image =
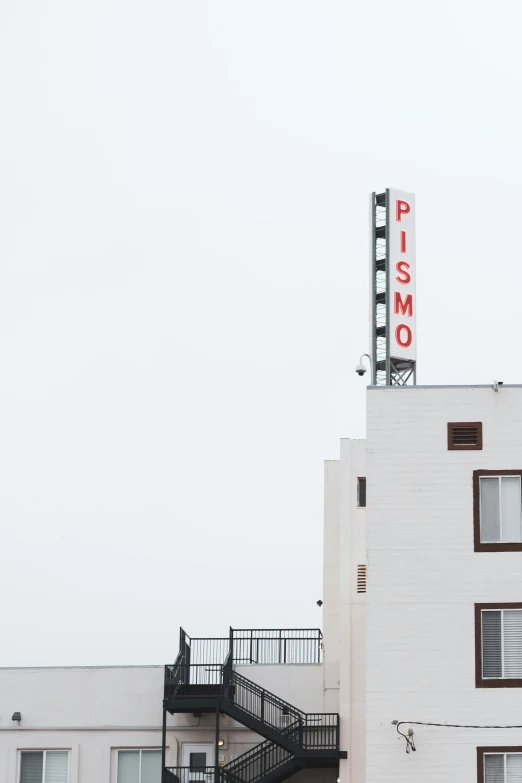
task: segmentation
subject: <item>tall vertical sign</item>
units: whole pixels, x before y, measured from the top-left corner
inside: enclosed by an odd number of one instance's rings
[[[416,260],[415,237],[415,194],[389,189],[387,193],[387,267],[389,300],[388,304],[389,314],[389,356],[393,359],[416,361]]]
[[[372,324],[371,347],[373,378],[373,385],[401,386],[415,384],[417,356],[416,305],[415,194],[388,188],[384,193],[372,193],[370,202],[371,218],[370,223]]]

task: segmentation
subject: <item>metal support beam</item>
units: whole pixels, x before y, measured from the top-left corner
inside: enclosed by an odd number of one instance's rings
[[[167,718],[166,699],[163,699],[163,712],[162,735],[162,779],[164,780],[166,777],[166,732]]]
[[[216,709],[216,721],[215,744],[215,779],[214,783],[219,783],[219,735],[220,719],[219,700]]]

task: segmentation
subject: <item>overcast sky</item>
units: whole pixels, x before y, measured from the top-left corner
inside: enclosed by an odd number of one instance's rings
[[[229,627],[316,627],[321,617],[323,460],[338,457],[340,437],[365,437],[365,383],[352,370],[368,344],[368,193],[391,185],[417,193],[418,383],[522,382],[518,328],[522,274],[519,242],[522,118],[520,3],[316,0],[4,0],[0,12],[0,408],[1,632],[0,665],[164,663],[174,659],[180,623],[193,635],[226,635]]]

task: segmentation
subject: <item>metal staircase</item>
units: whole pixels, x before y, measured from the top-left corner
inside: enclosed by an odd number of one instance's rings
[[[244,662],[245,648],[249,656],[248,663],[276,656],[275,641],[279,657],[290,663],[294,657],[304,658],[303,651],[289,635],[291,631],[250,631],[251,637],[245,646],[245,636],[236,637],[242,641],[239,645],[234,634],[246,634],[231,630],[229,639],[191,640],[182,629],[180,635],[180,649],[174,665],[165,667],[164,706],[164,749],[166,740],[166,713],[216,713],[216,738],[219,733],[219,715],[227,715],[263,737],[264,741],[224,766],[191,770],[186,767],[165,767],[165,753],[163,754],[164,783],[189,783],[200,780],[206,783],[279,783],[303,768],[337,768],[339,757],[339,715],[335,713],[306,713],[236,671],[233,666]],[[260,646],[260,633],[270,634],[268,647],[264,639]],[[312,655],[321,655],[313,636]],[[307,645],[311,638],[303,636],[303,640]],[[298,633],[321,634],[307,631]]]

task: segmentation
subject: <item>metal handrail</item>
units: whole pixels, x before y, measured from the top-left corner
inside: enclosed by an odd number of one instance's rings
[[[234,664],[309,664],[320,663],[322,659],[322,630],[317,629],[231,629]]]
[[[217,778],[215,774],[216,770],[215,766],[209,767],[202,767],[196,768],[185,766],[178,766],[176,767],[166,767],[165,769],[172,777],[172,783],[214,783],[218,783],[219,775],[219,767]]]
[[[298,728],[298,732],[291,739],[306,750],[317,749],[339,749],[339,715],[335,713],[306,713],[255,683],[232,670],[223,670],[223,697],[261,722],[282,733],[291,727]],[[283,719],[291,722],[289,726],[283,726]]]
[[[185,655],[180,651],[172,667],[170,666],[165,666],[165,691],[167,690],[167,686],[172,686],[173,689],[170,695],[173,699],[176,695],[180,686],[183,682],[184,677],[182,675],[184,669],[186,668],[185,663]]]
[[[256,783],[263,780],[266,775],[293,759],[294,755],[289,751],[268,740],[241,755],[233,761],[221,768],[221,780],[225,783],[235,783],[239,781],[243,783]]]

